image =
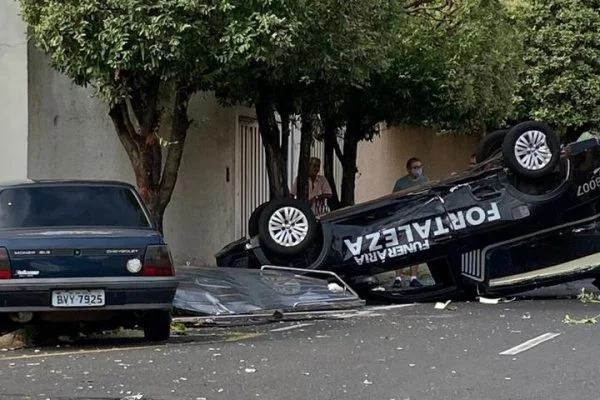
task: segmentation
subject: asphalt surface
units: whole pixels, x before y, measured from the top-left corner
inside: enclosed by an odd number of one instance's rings
[[[328,399],[589,399],[598,398],[599,386],[598,339],[600,331],[598,324],[568,325],[562,322],[566,315],[576,318],[600,315],[600,304],[583,304],[575,299],[550,299],[560,293],[551,291],[537,292],[538,298],[488,305],[473,302],[455,304],[457,310],[436,310],[433,304],[421,304],[389,309],[368,308],[362,315],[344,319],[290,321],[254,326],[193,329],[161,345],[146,345],[135,338],[115,338],[64,345],[0,353],[0,399],[122,399],[139,394],[142,399],[287,399],[291,400]],[[514,356],[504,356],[499,353],[545,333],[557,333],[561,335]]]

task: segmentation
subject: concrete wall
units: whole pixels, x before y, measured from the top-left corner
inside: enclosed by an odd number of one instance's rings
[[[177,262],[214,263],[214,253],[224,245],[234,239],[234,154],[238,115],[253,116],[249,109],[241,108],[224,108],[217,105],[212,96],[200,93],[192,99],[189,109],[190,117],[195,121],[189,129],[177,185],[165,217],[165,235]],[[29,135],[29,177],[34,178],[91,178],[124,180],[134,184],[134,175],[127,156],[115,133],[105,105],[93,98],[90,90],[72,85],[67,78],[48,68],[46,57],[34,48],[29,49],[29,94],[30,98]],[[226,168],[230,168],[230,181],[226,183]]]
[[[0,180],[25,179],[27,174],[27,112],[27,54],[26,27],[19,14],[19,7],[18,2],[10,0],[0,0],[0,118],[2,125],[0,129]]]
[[[357,202],[367,201],[390,193],[396,180],[407,173],[405,165],[407,160],[412,157],[419,157],[423,162],[425,175],[432,179],[439,179],[451,173],[468,167],[470,154],[474,153],[478,138],[465,136],[437,135],[433,129],[413,127],[387,127],[383,124],[382,134],[372,142],[360,142],[358,152],[358,171],[356,185],[356,198]]]

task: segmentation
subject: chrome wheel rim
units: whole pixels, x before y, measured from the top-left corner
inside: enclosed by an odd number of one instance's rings
[[[529,170],[538,170],[544,168],[549,164],[552,158],[552,153],[546,140],[546,135],[542,132],[535,130],[525,132],[518,137],[514,148],[514,152],[517,162],[523,167]]]
[[[306,239],[309,227],[307,218],[302,211],[294,207],[287,206],[276,210],[270,218],[268,225],[269,233],[274,242],[283,247],[293,247],[298,245]]]

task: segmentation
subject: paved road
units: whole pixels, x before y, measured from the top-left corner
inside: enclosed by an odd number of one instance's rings
[[[274,399],[296,400],[321,399],[544,399],[586,399],[599,398],[599,325],[565,325],[562,321],[567,313],[573,317],[600,315],[600,304],[583,304],[576,300],[544,300],[536,299],[493,305],[460,302],[456,311],[435,310],[431,303],[386,310],[372,310],[366,315],[347,319],[292,322],[223,329],[212,328],[195,331],[188,337],[178,337],[163,345],[146,346],[134,339],[105,340],[97,343],[81,343],[76,347],[34,349],[0,353],[0,399],[121,399],[128,395],[143,394],[145,399]],[[515,356],[499,356],[500,352],[547,332],[561,334],[553,339]]]

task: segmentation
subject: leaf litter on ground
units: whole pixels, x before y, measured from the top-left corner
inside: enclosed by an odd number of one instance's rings
[[[590,317],[585,317],[580,319],[576,319],[571,317],[567,314],[563,320],[563,323],[570,325],[575,324],[597,324],[597,320],[598,316]]]
[[[596,303],[600,304],[600,294],[598,293],[590,292],[586,292],[585,288],[582,288],[580,292],[577,297],[582,303]]]

